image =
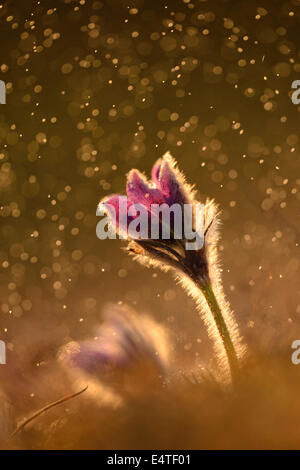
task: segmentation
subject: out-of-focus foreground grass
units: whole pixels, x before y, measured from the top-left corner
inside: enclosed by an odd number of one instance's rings
[[[14,439],[2,444],[3,448],[22,449],[295,449],[299,447],[299,429],[300,409],[298,403],[300,376],[288,358],[280,356],[267,357],[262,355],[257,355],[245,363],[242,372],[242,379],[238,388],[232,393],[220,389],[212,380],[207,378],[198,383],[193,383],[192,377],[187,380],[174,376],[171,383],[162,387],[154,381],[145,383],[144,375],[137,372],[130,380],[136,393],[126,393],[123,405],[115,408],[101,403],[101,396],[91,399],[89,395],[85,394],[55,408],[34,421],[18,434]],[[51,380],[60,384],[60,389],[67,391],[70,384],[60,371],[53,372]],[[45,386],[47,378],[40,386]]]

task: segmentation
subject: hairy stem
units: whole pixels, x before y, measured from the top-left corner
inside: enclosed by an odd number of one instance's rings
[[[238,381],[239,367],[238,360],[236,352],[227,326],[222,314],[222,312],[214,293],[211,284],[207,282],[207,284],[199,286],[206,300],[212,314],[221,338],[226,352],[231,373],[232,379],[232,383],[234,384]]]

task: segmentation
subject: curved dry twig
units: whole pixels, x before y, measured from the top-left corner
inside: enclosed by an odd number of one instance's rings
[[[21,423],[20,423],[10,437],[11,440],[17,434],[28,424],[45,412],[54,407],[67,401],[76,397],[85,392],[88,388],[88,386],[86,386],[86,387],[78,392],[74,393],[75,394],[68,395],[58,400],[47,405],[36,412],[28,418],[27,418]]]

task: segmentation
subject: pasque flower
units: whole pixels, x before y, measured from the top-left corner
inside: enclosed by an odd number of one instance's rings
[[[177,172],[173,166],[173,162],[170,156],[166,156],[154,165],[152,172],[152,181],[149,183],[143,175],[137,170],[133,170],[128,174],[126,191],[128,196],[113,195],[101,201],[97,210],[104,209],[111,217],[111,221],[117,231],[125,238],[131,238],[138,239],[143,241],[150,240],[153,246],[153,239],[160,240],[168,240],[167,246],[170,246],[174,240],[182,239],[183,228],[181,215],[184,208],[193,208],[192,192],[191,188],[185,187],[183,183],[183,179],[179,172]],[[171,207],[177,210],[177,215],[180,219],[175,220],[175,212],[170,213],[170,219],[167,224],[162,216],[162,210]],[[136,228],[136,224],[132,223],[138,220],[140,226],[138,235],[132,227]],[[143,215],[142,224],[140,224],[141,216]],[[177,235],[179,231],[179,238]]]
[[[123,375],[139,369],[146,369],[158,377],[164,376],[168,370],[169,362],[169,349],[168,336],[165,329],[147,315],[138,315],[128,307],[116,305],[110,305],[104,314],[104,321],[100,326],[94,338],[76,342],[71,342],[61,348],[58,355],[59,361],[67,368],[76,369],[96,378],[100,381],[111,384]]]
[[[100,202],[100,206],[106,210],[109,217],[115,211],[116,217],[111,219],[116,229],[129,241],[128,250],[141,263],[159,267],[165,271],[171,269],[175,276],[195,299],[203,316],[209,335],[213,338],[215,348],[220,365],[219,369],[225,381],[229,379],[230,375],[234,382],[238,376],[239,362],[243,355],[244,349],[233,314],[223,292],[217,254],[218,228],[219,222],[217,205],[211,200],[206,200],[205,204],[201,205],[202,210],[198,211],[199,203],[195,197],[195,192],[191,186],[186,183],[183,175],[177,168],[174,160],[168,152],[154,164],[152,171],[152,178],[150,182],[137,170],[131,170],[127,177],[126,198],[127,209],[137,206],[142,206],[146,212],[147,218],[158,221],[159,229],[158,237],[152,238],[149,229],[139,237],[132,237],[127,227],[137,216],[138,210],[130,210],[128,218],[120,217],[120,207],[121,195],[111,195]],[[167,222],[152,208],[163,203],[170,207],[174,204],[182,208],[183,217],[181,221],[184,226],[187,221],[192,224],[193,234],[203,242],[199,245],[187,245],[186,231],[182,230],[182,237],[174,236],[178,223],[174,216],[169,218],[170,238],[163,237],[164,226]],[[187,205],[192,208],[192,212],[188,213],[184,210]]]

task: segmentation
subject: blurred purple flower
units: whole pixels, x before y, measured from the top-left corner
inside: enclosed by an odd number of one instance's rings
[[[97,377],[100,381],[105,379],[109,379],[112,375],[122,372],[126,373],[140,366],[143,367],[151,364],[151,367],[156,370],[158,375],[162,375],[167,371],[168,365],[168,342],[166,333],[163,327],[147,316],[143,315],[137,315],[128,308],[113,305],[106,311],[104,323],[99,328],[96,338],[78,342],[70,342],[61,349],[58,355],[59,361],[65,366],[69,368],[75,368]]]

